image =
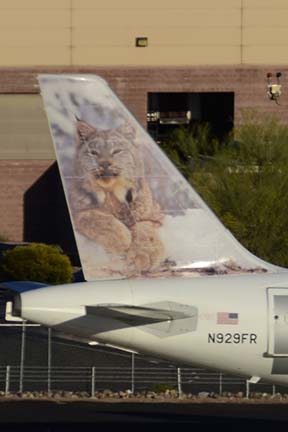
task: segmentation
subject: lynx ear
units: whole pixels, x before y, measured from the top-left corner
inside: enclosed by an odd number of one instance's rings
[[[95,134],[96,129],[84,121],[77,119],[77,132],[80,139],[80,143],[83,141],[87,140],[94,132]]]
[[[129,140],[130,140],[133,144],[136,137],[136,131],[131,124],[127,121],[125,121],[117,130]]]

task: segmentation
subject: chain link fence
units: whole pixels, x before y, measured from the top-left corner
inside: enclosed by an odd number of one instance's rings
[[[166,366],[162,364],[150,366],[143,364],[143,358],[136,357],[133,353],[113,353],[113,357],[108,358],[108,351],[103,352],[103,357],[99,356],[91,360],[92,348],[84,346],[74,346],[72,351],[71,343],[63,345],[62,339],[53,338],[51,329],[44,330],[40,328],[27,325],[16,326],[2,323],[3,347],[7,341],[11,341],[10,356],[2,356],[0,368],[0,393],[29,392],[37,391],[44,392],[60,391],[85,392],[92,396],[98,391],[110,390],[115,392],[129,390],[132,394],[148,391],[160,391],[165,388],[176,390],[179,396],[183,393],[196,395],[201,392],[215,393],[221,396],[230,393],[235,394],[240,392],[247,397],[253,392],[274,394],[279,393],[288,393],[286,388],[261,382],[253,384],[243,378],[233,376],[222,373],[209,371],[200,368],[176,367],[172,365]],[[79,357],[86,366],[79,366]],[[72,366],[61,366],[70,362]],[[56,361],[57,367],[54,363],[54,356],[57,357]],[[3,353],[8,352],[4,348]]]
[[[27,366],[23,369],[19,366],[7,366],[0,366],[0,390],[7,395],[11,392],[36,391],[43,391],[47,392],[64,390],[69,391],[85,391],[93,397],[96,391],[101,391],[108,389],[113,391],[130,390],[132,394],[143,391],[156,391],[165,388],[175,389],[180,397],[182,392],[196,394],[203,391],[222,395],[228,392],[234,393],[241,392],[248,397],[251,391],[260,392],[276,393],[276,386],[263,383],[253,384],[243,378],[233,377],[222,373],[212,372],[196,368],[146,367],[142,368],[136,367],[99,367],[95,366],[87,367],[55,367]]]

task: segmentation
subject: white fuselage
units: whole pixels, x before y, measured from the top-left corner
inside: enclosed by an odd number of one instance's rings
[[[21,314],[24,319],[53,327],[61,332],[86,340],[92,340],[147,354],[176,362],[220,370],[247,377],[258,377],[274,383],[288,384],[288,272],[276,274],[229,275],[193,278],[121,280],[88,282],[43,288],[26,292],[21,295]],[[86,306],[112,305],[110,304],[137,306],[164,304],[172,309],[174,304],[181,308],[193,307],[197,312],[193,318],[149,325],[131,326],[120,323],[113,319],[87,315]]]

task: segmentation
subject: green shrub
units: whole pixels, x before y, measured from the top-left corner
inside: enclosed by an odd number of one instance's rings
[[[165,393],[167,391],[171,391],[176,390],[175,386],[174,386],[170,384],[162,383],[157,383],[159,384],[154,384],[150,390],[156,393]]]
[[[288,127],[272,118],[252,116],[234,132],[238,142],[228,145],[217,152],[214,159],[206,163],[205,167],[190,175],[191,182],[227,227],[241,243],[253,253],[265,260],[284,267],[288,267]]]
[[[250,112],[243,117],[243,122],[239,127],[234,129],[229,141],[216,145],[214,139],[213,144],[206,146],[208,151],[204,152],[203,143],[210,138],[203,129],[200,136],[187,137],[188,130],[184,133],[180,130],[173,135],[174,145],[171,151],[167,153],[171,159],[176,161],[178,167],[224,224],[246,248],[263,259],[281,266],[288,267],[288,126],[282,124],[274,118]]]
[[[73,268],[68,257],[62,253],[59,247],[38,243],[37,243],[26,246],[18,246],[3,253],[3,259],[1,265],[2,280],[7,280],[26,281],[26,280],[51,284],[59,284],[71,282],[73,278]]]
[[[175,129],[167,140],[162,142],[161,146],[163,150],[187,179],[192,172],[202,159],[210,158],[219,149],[219,143],[217,139],[211,135],[210,126],[206,123],[202,124],[196,125],[189,128],[181,126]]]

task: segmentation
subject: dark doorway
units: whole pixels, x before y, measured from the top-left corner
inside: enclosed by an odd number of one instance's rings
[[[212,134],[221,140],[233,129],[234,123],[234,92],[199,92],[197,93],[148,93],[147,129],[156,141],[161,141],[166,139],[174,128],[183,125],[188,127],[195,124],[208,123],[210,126]]]

